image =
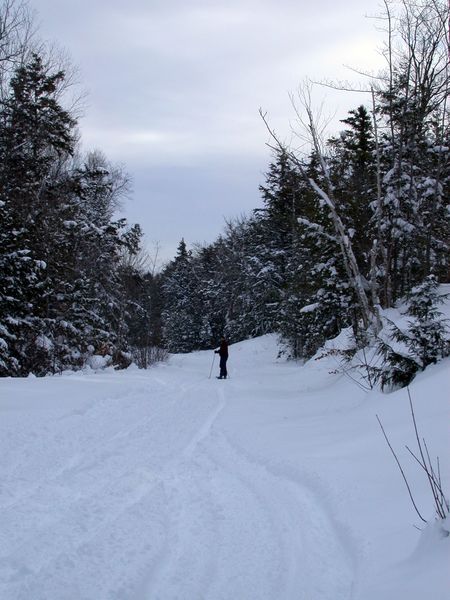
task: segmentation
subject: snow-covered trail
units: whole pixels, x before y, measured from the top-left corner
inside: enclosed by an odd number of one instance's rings
[[[242,450],[230,442],[220,425],[219,415],[226,407],[227,396],[234,388],[219,389],[220,404],[179,461],[163,478],[169,517],[169,543],[166,555],[152,576],[147,590],[149,598],[212,598],[217,599],[246,598],[264,599],[285,598],[350,598],[352,575],[351,563],[328,516],[313,492],[294,481],[276,474],[246,456]]]
[[[10,393],[0,446],[3,464],[1,495],[0,598],[11,600],[203,599],[350,598],[353,575],[352,560],[321,500],[304,484],[270,470],[233,441],[233,413],[249,392],[239,381],[239,375],[225,382],[207,379],[205,354],[174,358],[171,365],[143,373],[76,375],[42,380],[10,381],[2,390]],[[253,382],[254,403],[258,395],[257,370],[246,377]],[[20,384],[21,396],[14,398]]]
[[[396,537],[390,531],[409,508],[402,484],[381,439],[373,413],[379,411],[394,438],[398,430],[402,442],[409,442],[399,410],[392,412],[392,400],[382,398],[373,406],[365,401],[365,394],[342,377],[330,374],[330,365],[312,362],[306,367],[276,361],[277,347],[271,336],[232,346],[229,381],[208,380],[211,352],[173,357],[168,364],[144,371],[69,374],[53,378],[0,380],[0,599],[5,600],[370,600],[381,597],[377,590],[380,572],[407,558],[418,537],[408,521]],[[444,406],[437,398],[420,419],[424,429],[438,418],[440,427],[445,431]],[[390,514],[381,509],[387,487],[394,489],[400,490],[390,501]],[[382,594],[383,600],[401,597],[393,584],[393,596]]]

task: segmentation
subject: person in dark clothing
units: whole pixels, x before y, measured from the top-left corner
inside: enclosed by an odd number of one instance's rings
[[[220,355],[220,372],[219,379],[227,379],[227,370],[226,365],[228,357],[228,343],[226,339],[222,336],[219,349],[214,352]]]

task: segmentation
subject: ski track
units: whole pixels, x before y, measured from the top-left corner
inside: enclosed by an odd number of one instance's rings
[[[314,489],[262,464],[243,451],[219,423],[232,387],[217,387],[214,382],[192,377],[183,386],[160,378],[139,384],[86,407],[55,418],[57,428],[47,422],[33,435],[24,426],[21,453],[9,456],[0,503],[4,525],[0,534],[0,598],[15,600],[350,600],[355,568],[350,550]],[[145,404],[150,394],[157,395],[157,403]],[[45,455],[47,446],[58,449],[49,458]],[[184,410],[189,418],[179,419]],[[8,484],[15,482],[11,493]]]
[[[353,582],[353,561],[327,513],[321,507],[315,494],[289,479],[273,474],[266,468],[247,458],[210,419],[209,434],[203,433],[190,462],[181,462],[164,484],[169,510],[170,549],[152,577],[145,597],[157,600],[171,600],[187,598],[210,598],[220,600],[236,598],[261,600],[266,599],[342,600],[351,598]]]

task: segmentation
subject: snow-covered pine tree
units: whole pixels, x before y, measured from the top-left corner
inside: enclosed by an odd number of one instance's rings
[[[449,228],[445,205],[448,194],[449,166],[449,124],[447,104],[450,89],[448,41],[448,4],[439,0],[430,4],[404,2],[399,13],[394,12],[391,6],[387,13],[393,33],[388,40],[386,56],[391,57],[388,63],[387,83],[379,88],[376,97],[376,107],[385,132],[380,139],[380,149],[382,169],[382,192],[383,198],[379,230],[382,236],[380,244],[384,249],[385,258],[380,263],[381,284],[384,305],[389,306],[430,273],[444,275],[449,258]]]
[[[412,289],[407,296],[407,309],[405,314],[409,317],[407,327],[403,329],[389,322],[390,333],[388,338],[384,337],[380,339],[378,348],[384,363],[377,373],[383,388],[403,387],[409,384],[417,372],[423,370],[429,365],[434,363],[450,354],[450,322],[439,312],[438,308],[443,302],[446,296],[439,293],[438,284],[436,276],[428,276],[422,283]]]
[[[309,357],[322,345],[325,340],[338,334],[341,328],[353,324],[356,331],[358,315],[352,290],[347,278],[334,225],[327,208],[304,180],[302,184],[298,210],[298,228],[295,253],[292,257],[290,268],[291,275],[285,299],[285,323],[281,331],[284,337],[295,342],[295,356]],[[316,181],[321,183],[321,174],[317,167],[317,157],[313,154],[308,164],[304,164],[304,172]]]
[[[199,342],[202,348],[210,348],[217,344],[222,335],[226,333],[227,301],[228,297],[227,288],[227,275],[224,267],[223,246],[223,241],[220,237],[216,242],[207,246],[197,248],[192,259],[195,265],[195,276],[203,314],[203,325],[199,334]]]
[[[255,280],[255,272],[259,271],[255,250],[256,243],[254,235],[254,222],[248,219],[240,219],[228,223],[225,232],[220,241],[218,252],[221,259],[221,293],[223,301],[223,309],[225,317],[225,332],[232,339],[236,341],[264,333],[264,322],[255,305],[256,290],[254,286]]]
[[[436,276],[430,275],[420,284],[414,287],[407,295],[408,308],[407,313],[410,318],[408,330],[409,341],[408,345],[412,354],[416,357],[421,370],[430,364],[435,363],[450,353],[450,321],[444,318],[438,307],[443,304],[446,296],[439,293],[439,285]]]
[[[222,280],[221,285],[226,303],[224,307],[226,318],[226,332],[235,341],[264,334],[274,330],[279,301],[279,290],[282,286],[279,272],[276,266],[277,257],[271,254],[268,241],[266,224],[258,216],[239,220],[228,224],[221,253],[226,275]]]
[[[52,292],[52,280],[53,274],[49,265],[57,250],[52,244],[52,233],[55,222],[54,215],[58,211],[59,201],[55,186],[60,166],[74,150],[74,121],[58,102],[58,89],[65,77],[62,72],[49,72],[40,56],[33,54],[29,62],[18,68],[10,83],[10,94],[2,104],[0,130],[0,193],[7,219],[5,226],[9,240],[6,259],[9,263],[10,274],[17,277],[19,303],[10,303],[7,314],[2,317],[15,324],[15,341],[12,351],[21,373],[26,373],[32,368],[40,372],[50,366],[49,350],[53,347],[47,331],[48,300]],[[33,267],[29,278],[20,277],[19,273],[23,271],[24,256]],[[23,316],[17,319],[17,311]]]
[[[38,334],[40,322],[31,312],[32,306],[31,301],[38,293],[43,277],[42,272],[45,267],[44,263],[30,256],[30,250],[26,230],[15,228],[9,205],[4,201],[0,199],[0,376],[25,375],[28,371],[28,359],[24,346],[24,341]]]
[[[73,171],[73,193],[72,202],[76,212],[73,219],[65,222],[66,235],[70,238],[73,292],[67,300],[64,318],[71,320],[79,335],[80,352],[85,353],[88,347],[92,347],[97,351],[107,349],[109,354],[118,356],[127,349],[127,294],[124,288],[123,263],[123,252],[137,253],[139,249],[142,232],[138,226],[129,228],[125,219],[112,220],[123,190],[127,189],[127,176],[110,165],[105,158],[96,154],[87,156],[85,161]]]
[[[256,221],[259,233],[258,246],[258,254],[261,265],[258,275],[259,285],[266,290],[266,297],[264,301],[266,316],[270,330],[278,330],[282,327],[285,317],[290,321],[290,316],[285,314],[281,307],[286,298],[287,290],[287,281],[289,277],[288,266],[292,261],[298,234],[298,224],[297,219],[300,214],[299,207],[304,186],[297,170],[292,166],[287,155],[282,152],[276,155],[267,172],[265,184],[260,186],[264,209],[257,211]]]
[[[202,347],[202,340],[210,336],[208,315],[204,313],[203,309],[201,291],[198,286],[198,280],[195,269],[196,265],[191,253],[188,249],[183,238],[179,244],[176,257],[166,268],[162,275],[162,286],[164,301],[164,309],[162,314],[163,332],[163,337],[167,349],[171,352],[189,352]]]
[[[370,275],[370,256],[373,237],[373,209],[376,196],[376,176],[375,147],[371,117],[365,107],[361,105],[350,111],[347,118],[341,120],[347,127],[341,131],[339,136],[328,141],[330,171],[336,196],[339,200],[339,209],[349,236],[363,276],[369,281]]]
[[[110,352],[121,365],[128,345],[127,313],[129,302],[123,276],[123,250],[136,253],[141,235],[137,226],[129,228],[124,219],[113,220],[121,196],[127,187],[127,176],[96,153],[89,155],[82,167],[71,159],[75,148],[75,121],[60,103],[60,90],[64,83],[64,72],[55,72],[37,55],[32,55],[29,62],[19,67],[11,79],[10,92],[0,108],[0,167],[1,225],[0,277],[2,300],[0,311],[0,361],[3,374],[24,375],[30,372],[40,375],[82,365],[89,353],[100,350]]]

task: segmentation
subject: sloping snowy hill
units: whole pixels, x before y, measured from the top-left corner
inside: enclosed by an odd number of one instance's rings
[[[448,599],[450,541],[433,522],[434,509],[426,480],[403,446],[415,442],[405,389],[391,394],[366,393],[342,374],[329,374],[337,366],[332,357],[301,366],[277,360],[276,338],[267,336],[230,347],[230,380],[208,379],[213,352],[173,356],[168,364],[144,371],[85,373],[38,379],[5,379],[0,381],[0,450],[1,459],[0,518],[0,599],[5,600],[291,600],[353,600]],[[450,363],[449,359],[419,375],[410,387],[421,434],[426,437],[432,453],[440,456],[444,487],[450,488],[448,427],[450,412],[448,397]],[[375,415],[379,415],[406,470],[420,509],[431,524],[421,533],[412,525],[423,526],[414,512],[399,473],[378,426]]]

